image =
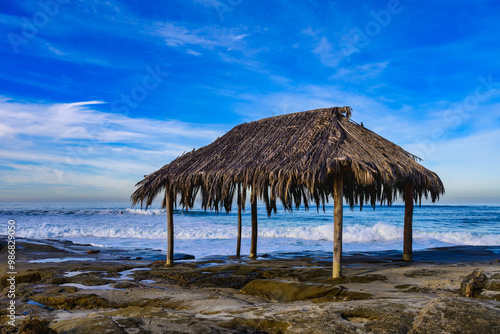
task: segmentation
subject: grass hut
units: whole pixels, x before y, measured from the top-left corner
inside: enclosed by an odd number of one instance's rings
[[[131,197],[134,206],[139,203],[147,208],[158,195],[164,192],[163,206],[167,212],[167,230],[168,236],[167,265],[173,264],[173,209],[177,202],[183,207],[192,209],[196,196],[200,195],[202,209],[230,211],[236,192],[239,212],[245,205],[247,189],[250,193],[252,228],[250,257],[257,256],[257,199],[264,201],[269,216],[275,210],[278,199],[287,211],[304,205],[307,210],[311,204],[323,207],[331,195],[334,199],[334,239],[333,278],[341,275],[343,199],[351,206],[368,204],[374,207],[377,202],[391,204],[399,195],[403,197],[405,204],[404,231],[404,259],[410,261],[412,254],[412,219],[414,202],[430,197],[434,203],[444,191],[444,186],[438,176],[418,163],[419,158],[350,119],[351,107],[333,107],[277,116],[239,125],[209,145],[184,154],[137,183],[138,188]],[[239,215],[239,228],[241,232],[241,215]]]

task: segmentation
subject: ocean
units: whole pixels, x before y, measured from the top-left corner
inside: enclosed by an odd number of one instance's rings
[[[89,244],[99,247],[113,247],[125,249],[166,249],[166,212],[157,208],[143,210],[131,208],[129,203],[0,203],[0,218],[4,223],[0,233],[7,236],[7,220],[16,219],[17,232],[15,236],[24,238],[69,240],[76,243]],[[427,204],[415,207],[413,224],[414,236],[413,246],[415,250],[461,245],[500,246],[500,205],[457,205]],[[325,212],[320,208],[319,213],[315,207],[306,212],[303,208],[290,214],[278,208],[277,214],[267,218],[264,205],[258,204],[259,231],[258,254],[285,253],[318,253],[333,252],[333,205],[326,205]],[[188,211],[177,210],[174,214],[175,232],[175,253],[191,254],[198,258],[220,255],[225,256],[234,255],[236,249],[237,215],[236,210],[228,214],[193,209]],[[377,206],[375,210],[365,206],[361,212],[358,207],[351,211],[348,206],[344,207],[344,225],[343,244],[344,252],[367,252],[389,250],[402,250],[404,204],[389,206]],[[243,228],[242,255],[248,255],[250,244],[250,205],[243,214]]]

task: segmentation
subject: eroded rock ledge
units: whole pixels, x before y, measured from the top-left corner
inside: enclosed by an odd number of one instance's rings
[[[164,267],[163,262],[142,260],[110,261],[105,258],[105,251],[93,254],[95,260],[72,261],[61,263],[29,263],[30,256],[38,258],[44,253],[66,257],[56,247],[28,246],[24,254],[26,261],[25,267],[19,269],[17,286],[19,323],[24,319],[43,333],[41,325],[59,333],[500,333],[500,266],[493,255],[489,261],[463,263],[430,261],[406,263],[382,256],[351,260],[344,269],[345,277],[333,280],[329,277],[331,270],[328,258],[300,257],[285,259],[225,259],[184,262],[171,267]],[[6,318],[6,290],[2,271],[0,281],[4,288],[0,302],[0,319],[4,325]],[[0,333],[10,333],[9,328],[1,327]],[[87,257],[86,249],[82,247],[82,258]]]

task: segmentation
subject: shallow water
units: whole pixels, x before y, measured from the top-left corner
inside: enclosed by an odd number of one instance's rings
[[[87,286],[82,284],[74,283],[66,283],[64,284],[59,285],[62,286],[66,286],[75,287],[79,289],[90,290],[124,290],[122,289],[118,289],[111,287],[111,282],[110,284],[102,285]]]
[[[35,260],[31,260],[28,262],[33,263],[56,263],[72,261],[91,261],[95,260],[94,258],[78,257],[72,257],[56,258],[52,257],[52,258],[39,259]]]

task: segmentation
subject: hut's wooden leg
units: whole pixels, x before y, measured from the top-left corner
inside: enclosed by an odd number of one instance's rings
[[[414,205],[413,196],[413,186],[411,181],[407,180],[405,184],[405,206],[404,229],[404,235],[403,256],[404,261],[412,261],[412,222]]]
[[[251,209],[251,218],[252,224],[251,239],[250,258],[256,258],[257,256],[257,232],[258,228],[257,217],[257,196],[252,196]]]
[[[173,210],[173,196],[171,192],[167,190],[166,195],[167,227],[167,254],[166,265],[169,266],[173,265],[174,261],[174,233]]]
[[[343,175],[341,171],[335,175],[334,180],[334,243],[333,266],[333,273],[332,277],[337,278],[342,276],[342,269],[341,265],[342,255],[342,239],[343,217]]]
[[[240,257],[241,244],[242,224],[242,212],[241,193],[241,186],[242,185],[238,184],[237,194],[238,210],[238,229],[237,242],[236,257]]]

